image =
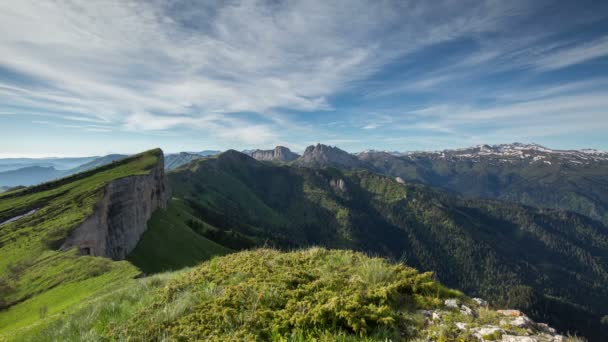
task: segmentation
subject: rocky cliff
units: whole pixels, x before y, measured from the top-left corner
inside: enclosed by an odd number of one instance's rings
[[[250,155],[254,158],[258,160],[271,161],[282,161],[287,162],[292,161],[298,158],[300,156],[297,154],[292,152],[289,148],[281,146],[277,146],[272,150],[257,150],[253,151]]]
[[[158,163],[145,175],[138,175],[117,179],[106,185],[103,197],[95,206],[92,214],[80,226],[73,230],[62,246],[62,250],[76,246],[82,254],[106,257],[116,260],[122,260],[134,249],[143,233],[147,228],[147,222],[155,210],[159,208],[165,208],[170,198],[170,192],[164,172],[164,159],[161,153]]]

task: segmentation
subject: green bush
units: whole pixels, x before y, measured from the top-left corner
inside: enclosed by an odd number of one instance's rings
[[[211,260],[169,283],[156,294],[153,302],[137,313],[123,325],[114,327],[110,332],[110,338],[117,339],[131,338],[153,340],[168,338],[191,340],[308,340],[312,338],[332,340],[329,336],[346,340],[350,338],[390,339],[399,340],[406,334],[415,335],[422,326],[421,317],[414,312],[419,308],[439,307],[445,297],[462,296],[459,292],[447,289],[433,281],[432,273],[422,273],[401,264],[392,264],[382,259],[368,257],[361,253],[314,248],[285,254],[267,249],[243,252]]]

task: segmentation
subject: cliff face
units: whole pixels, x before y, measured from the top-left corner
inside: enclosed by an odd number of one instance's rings
[[[134,249],[143,233],[147,228],[147,222],[155,210],[159,208],[165,208],[170,198],[170,192],[164,172],[164,160],[161,154],[159,161],[147,175],[139,175],[126,177],[110,182],[105,188],[103,198],[97,203],[91,216],[71,233],[62,246],[62,250],[76,246],[82,254],[106,257],[116,260],[122,260]]]
[[[297,154],[292,152],[289,148],[281,146],[277,146],[272,150],[256,150],[251,153],[251,155],[254,159],[268,161],[283,161],[288,162],[296,159],[300,156]]]

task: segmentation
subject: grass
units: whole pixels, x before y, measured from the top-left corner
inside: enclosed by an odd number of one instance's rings
[[[491,309],[481,307],[458,291],[449,289],[434,281],[432,273],[421,273],[401,263],[394,263],[357,252],[314,247],[285,253],[270,249],[260,249],[235,253],[211,259],[193,268],[126,281],[119,286],[107,287],[66,313],[52,313],[33,308],[31,315],[55,315],[54,319],[41,319],[40,323],[7,338],[14,341],[187,341],[194,340],[217,341],[413,341],[478,341],[471,329],[487,325],[497,326],[504,317]],[[476,311],[478,316],[465,315],[457,309],[447,307],[442,303],[449,298],[455,298]],[[434,310],[441,315],[441,323],[426,321],[424,310]],[[501,327],[512,335],[528,335],[527,331],[518,332],[508,325]],[[484,336],[485,340],[500,340],[501,332]],[[565,341],[584,341],[574,336],[568,336]],[[457,322],[466,323],[467,330],[457,328]]]
[[[216,255],[223,255],[232,251],[196,233],[184,223],[186,219],[193,219],[185,204],[180,199],[173,199],[166,210],[159,210],[154,213],[148,224],[148,228],[141,238],[140,242],[127,259],[143,271],[148,274],[180,269],[187,266],[193,266]]]
[[[15,341],[95,341],[104,339],[104,333],[109,327],[123,322],[153,300],[154,291],[164,286],[169,280],[178,276],[181,272],[159,274],[142,279],[131,280],[116,289],[104,291],[80,305],[72,314],[62,316],[45,325],[39,325],[13,337]]]
[[[307,250],[285,253],[267,249],[243,252],[211,260],[170,282],[155,295],[155,300],[123,325],[111,330],[110,335],[117,339],[130,338],[150,340],[167,339],[201,340],[274,340],[306,338],[340,335],[367,338],[377,336],[395,338],[405,331],[405,326],[421,324],[414,310],[420,307],[439,307],[444,297],[461,296],[458,292],[447,289],[432,280],[432,274],[421,274],[412,268],[378,259],[371,259],[361,253],[313,248]],[[360,267],[371,260],[379,264],[375,269],[381,273],[374,284],[368,283],[369,271]],[[168,316],[162,312],[172,312]]]
[[[57,249],[71,231],[85,220],[93,211],[93,207],[103,195],[105,185],[114,180],[129,176],[145,174],[158,163],[163,153],[159,150],[151,150],[102,167],[41,185],[0,194],[0,222],[35,209],[39,209],[34,213],[10,223],[0,226],[0,307],[0,315],[0,336],[12,336],[17,330],[36,322],[42,323],[61,313],[70,311],[74,305],[110,285],[119,283],[140,273],[137,268],[127,262],[114,262],[108,259],[77,255],[75,251],[61,251]]]
[[[71,281],[43,292],[19,304],[12,306],[0,314],[0,341],[3,336],[8,338],[19,336],[39,325],[43,326],[70,313],[84,301],[88,298],[93,297],[113,286],[118,286],[123,282],[136,276],[140,272],[127,263],[122,262],[111,270],[98,276],[88,278],[78,281]],[[45,314],[41,315],[42,310]]]
[[[414,339],[423,327],[422,316],[415,311],[420,308],[435,308],[441,306],[444,298],[463,297],[461,293],[446,288],[434,281],[429,273],[419,273],[414,269],[355,252],[312,248],[286,253],[265,249],[242,252],[215,258],[187,271],[159,275],[133,281],[130,285],[87,304],[75,313],[21,336],[17,340],[210,340],[222,341],[227,340],[322,341],[372,341],[399,340],[406,335]]]

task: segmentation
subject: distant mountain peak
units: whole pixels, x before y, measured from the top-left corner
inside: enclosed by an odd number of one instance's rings
[[[423,155],[443,159],[470,159],[474,161],[481,159],[479,158],[492,159],[501,162],[523,161],[528,162],[541,162],[550,165],[555,162],[575,164],[586,164],[592,162],[601,162],[608,161],[608,153],[601,151],[592,149],[574,150],[566,150],[552,149],[536,143],[527,143],[515,142],[513,143],[488,145],[490,144],[483,144],[465,148],[455,149],[448,149],[440,151],[430,152],[420,152],[403,154],[412,157],[418,157]]]
[[[279,161],[288,162],[296,159],[300,156],[289,149],[289,148],[282,146],[277,146],[271,150],[255,150],[248,153],[250,156],[258,160],[273,161]]]
[[[349,153],[336,147],[331,146],[318,143],[319,144],[308,146],[301,157],[296,162],[297,165],[304,166],[320,167],[329,166],[335,166],[349,168],[355,168],[361,166],[362,162],[356,156]]]

